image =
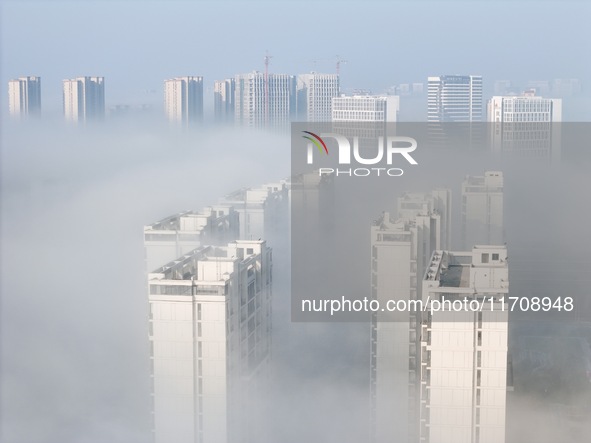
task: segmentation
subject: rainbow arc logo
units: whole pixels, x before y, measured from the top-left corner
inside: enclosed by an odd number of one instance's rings
[[[301,131],[304,133],[310,135],[303,135],[302,137],[312,142],[318,148],[320,152],[325,152],[328,156],[328,149],[325,143],[320,136],[308,131]]]

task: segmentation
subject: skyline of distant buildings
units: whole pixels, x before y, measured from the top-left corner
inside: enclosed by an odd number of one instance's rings
[[[424,83],[402,83],[390,88],[386,94],[374,94],[369,91],[357,90],[346,94],[341,92],[339,75],[312,72],[295,76],[286,74],[267,74],[256,71],[213,82],[213,122],[258,128],[287,126],[291,121],[343,121],[346,113],[354,121],[361,121],[359,97],[396,97],[399,115],[401,99],[424,96]],[[528,81],[523,88],[508,80],[494,81],[494,95],[485,100],[483,94],[483,78],[477,75],[444,75],[428,77],[425,121],[429,123],[498,121],[498,116],[492,116],[487,102],[498,97],[506,97],[505,103],[511,103],[510,97],[536,97],[529,100],[551,100],[553,110],[548,113],[552,122],[562,122],[562,105],[559,96],[569,97],[581,94],[582,88],[579,79],[555,79],[551,81]],[[206,120],[204,109],[206,87],[201,76],[175,77],[164,81],[164,114],[170,122],[180,122],[185,126]],[[99,120],[106,116],[104,77],[87,77],[63,80],[63,110],[66,120],[73,121]],[[8,80],[9,115],[14,118],[41,114],[41,79],[37,75]],[[117,104],[109,108],[109,115],[124,115],[135,109],[128,105]],[[385,117],[386,121],[399,121],[398,115],[393,117],[392,99],[384,99],[388,102],[389,115]],[[138,109],[149,110],[152,105],[142,105]],[[333,114],[335,100],[339,111]],[[507,110],[502,117],[507,122]]]

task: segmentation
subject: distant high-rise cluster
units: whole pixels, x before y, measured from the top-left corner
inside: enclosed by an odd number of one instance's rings
[[[72,79],[67,79],[63,80],[63,99],[64,115],[66,120],[74,122],[84,122],[103,119],[105,115],[105,104],[104,77],[80,77]]]
[[[534,118],[534,113],[546,113],[545,121],[558,122],[562,120],[562,103],[558,97],[571,97],[582,93],[581,81],[573,78],[561,78],[550,80],[531,80],[523,83],[520,90],[511,80],[498,80],[494,82],[494,94],[485,113],[483,97],[483,78],[479,75],[451,75],[429,76],[426,85],[420,82],[395,84],[380,94],[373,94],[367,89],[349,89],[353,92],[343,93],[339,74],[313,72],[297,75],[269,73],[266,69],[213,81],[213,122],[255,128],[287,128],[291,122],[399,122],[400,98],[407,100],[427,94],[426,120],[429,124],[431,139],[446,142],[467,135],[466,140],[475,145],[484,142],[484,127],[476,124],[482,122],[508,122],[517,113],[511,109],[523,108],[522,118]],[[164,80],[164,114],[169,121],[184,127],[206,120],[204,109],[206,87],[202,76],[184,76]],[[105,96],[104,77],[80,77],[63,81],[63,107],[66,120],[80,122],[102,119],[105,115]],[[9,80],[9,112],[11,116],[39,115],[41,107],[40,77],[30,76]],[[108,109],[112,117],[127,114],[133,108],[130,104],[115,104]],[[143,111],[150,108],[149,103],[137,107]],[[541,103],[546,103],[543,111],[539,110]],[[464,128],[455,134],[453,128]],[[491,113],[490,106],[494,106],[495,112]]]
[[[169,122],[175,123],[179,123],[185,126],[203,121],[203,78],[195,76],[186,76],[165,80],[164,84],[165,94],[165,112]]]
[[[41,77],[31,76],[14,79],[8,81],[9,111],[10,115],[17,118],[29,116],[38,116],[41,111]]]

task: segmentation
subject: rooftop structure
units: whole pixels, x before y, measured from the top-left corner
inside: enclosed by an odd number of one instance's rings
[[[219,205],[221,206],[207,207],[199,212],[189,211],[178,213],[150,225],[144,227],[144,243],[146,251],[146,267],[148,272],[183,255],[200,246],[207,245],[221,245],[237,239],[239,235],[239,214],[232,207]]]
[[[266,239],[271,246],[279,235],[284,234],[288,223],[289,199],[289,188],[285,181],[270,183],[254,188],[245,188],[237,190],[225,196],[220,203],[232,207],[239,215],[240,225],[239,238],[244,240],[259,239]]]

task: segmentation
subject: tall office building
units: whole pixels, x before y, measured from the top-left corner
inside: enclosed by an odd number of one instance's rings
[[[508,310],[502,310],[503,300],[507,297],[509,285],[506,246],[476,246],[469,252],[451,252],[440,250],[434,252],[428,270],[423,279],[422,298],[425,304],[420,325],[421,348],[419,357],[420,441],[434,443],[503,443],[505,439],[505,423],[506,407]],[[483,304],[485,309],[461,309],[431,310],[432,304],[445,303],[443,299],[449,302]]]
[[[235,79],[231,78],[232,79],[218,80],[214,82],[214,113],[216,122],[230,123],[234,121],[235,105]]]
[[[338,74],[322,74],[313,72],[309,74],[302,74],[297,77],[297,117],[299,121],[318,122],[330,122],[332,119],[332,101],[333,97],[338,97],[340,93],[339,78]]]
[[[482,89],[482,76],[470,75],[447,75],[441,76],[428,77],[428,110],[427,121],[439,123],[454,122],[478,122],[482,121],[483,106]]]
[[[497,152],[528,157],[542,157],[556,160],[560,159],[561,130],[560,125],[554,124],[562,121],[562,100],[537,97],[534,90],[529,90],[518,96],[494,96],[489,100],[487,108],[487,119],[490,124],[489,128],[491,148]]]
[[[264,241],[236,241],[224,247],[200,247],[148,274],[150,315],[149,323],[153,374],[153,399],[155,443],[173,442],[180,443],[225,443],[254,442],[263,440],[258,424],[261,412],[258,407],[265,380],[268,376],[271,324],[271,252]]]
[[[186,76],[165,80],[165,110],[168,120],[173,123],[178,123],[184,125],[189,125],[203,121],[203,77],[191,76]]]
[[[247,74],[237,75],[235,79],[235,122],[240,125],[256,128],[287,128],[296,111],[296,81],[294,76],[285,74],[269,74],[267,79],[264,73],[255,72]]]
[[[383,307],[390,301],[407,301],[420,299],[422,286],[418,284],[429,263],[432,252],[441,247],[443,237],[449,242],[449,215],[451,211],[451,190],[438,189],[428,194],[405,194],[398,199],[398,220],[391,219],[389,213],[384,213],[371,227],[372,255],[372,299],[378,300]],[[417,356],[419,349],[417,334],[418,319],[415,312],[401,311],[373,314],[371,329],[371,361],[370,384],[372,415],[372,441],[377,443],[397,441],[407,443],[418,441],[419,428]]]
[[[10,116],[18,118],[31,115],[38,116],[41,112],[41,81],[40,77],[32,76],[29,76],[16,79],[9,80],[8,85],[9,111]]]
[[[66,120],[74,122],[84,122],[94,120],[100,120],[104,118],[105,112],[104,77],[79,77],[72,79],[67,79],[63,80],[63,95],[64,113]]]
[[[476,245],[482,244],[499,245],[505,242],[503,215],[503,173],[498,171],[487,171],[484,176],[467,176],[462,185],[462,243],[464,249],[469,249]]]
[[[201,212],[188,211],[176,214],[144,227],[144,242],[146,257],[146,268],[149,272],[187,253],[200,246],[209,245],[223,245],[239,238],[239,214],[230,206],[215,206],[204,208]]]

